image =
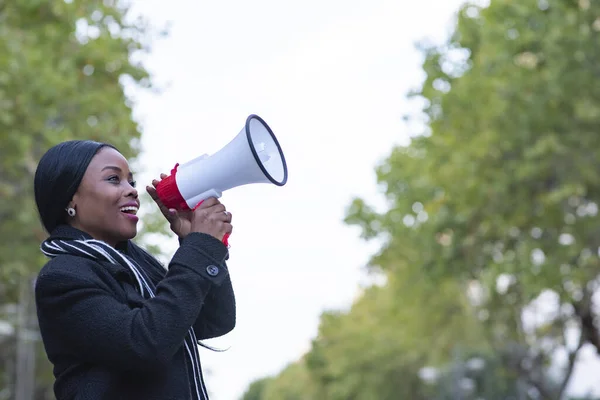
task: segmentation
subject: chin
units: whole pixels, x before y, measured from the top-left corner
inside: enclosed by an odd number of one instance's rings
[[[123,240],[130,240],[135,238],[137,234],[137,229],[134,230],[129,232],[126,232],[124,236],[126,238]]]
[[[117,232],[115,232],[115,237],[121,238],[120,239],[119,241],[123,241],[130,240],[136,237],[137,233],[137,229],[133,228],[135,229],[127,228],[129,229],[122,229]]]

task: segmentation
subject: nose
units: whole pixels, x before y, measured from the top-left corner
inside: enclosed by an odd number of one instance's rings
[[[128,192],[126,195],[126,197],[132,197],[136,199],[138,198],[138,192],[136,188],[130,184],[129,187]]]

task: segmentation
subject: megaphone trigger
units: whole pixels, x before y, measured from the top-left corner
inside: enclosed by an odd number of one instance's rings
[[[231,233],[226,233],[223,238],[222,241],[226,247],[227,245],[228,249],[230,247],[228,242],[229,236],[230,238]]]
[[[195,211],[204,201],[205,200],[201,200],[197,205],[193,207],[192,211]]]

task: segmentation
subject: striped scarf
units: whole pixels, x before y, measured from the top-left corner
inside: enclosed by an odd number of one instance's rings
[[[104,260],[116,265],[120,265],[131,271],[137,282],[137,287],[143,298],[151,298],[155,297],[155,288],[154,284],[134,260],[102,241],[91,239],[72,239],[68,240],[52,239],[48,239],[43,241],[40,248],[43,254],[50,258],[58,256],[62,254],[68,254],[98,260]],[[193,383],[192,388],[193,399],[198,400],[208,400],[209,398],[203,378],[202,373],[197,346],[198,342],[194,331],[191,326],[184,341],[186,350],[187,360],[190,365],[190,379]]]

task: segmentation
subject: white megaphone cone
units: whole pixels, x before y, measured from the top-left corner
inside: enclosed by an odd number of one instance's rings
[[[210,197],[221,198],[222,192],[235,187],[255,183],[271,183],[281,187],[286,184],[288,175],[287,166],[283,152],[275,136],[264,120],[256,115],[250,115],[247,119],[244,127],[236,137],[220,150],[212,155],[202,155],[184,164],[176,165],[169,176],[161,181],[156,188],[157,194],[161,201],[166,207],[181,210],[192,210],[201,202]]]

